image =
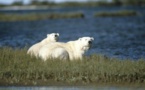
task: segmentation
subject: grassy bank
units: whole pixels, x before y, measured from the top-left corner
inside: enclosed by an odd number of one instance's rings
[[[1,13],[0,16],[0,21],[21,21],[32,20],[36,20],[51,19],[66,18],[83,18],[84,16],[84,14],[80,12],[71,12],[67,13],[37,13],[23,14],[7,14]]]
[[[39,59],[34,58],[36,57],[31,57],[28,55],[26,55],[26,49],[14,49],[16,50],[9,48],[0,48],[0,85],[57,85],[55,84],[61,85],[62,83],[65,84],[75,85],[79,83],[82,84],[94,84],[103,83],[107,84],[108,83],[119,84],[123,83],[130,84],[134,83],[135,84],[139,84],[145,85],[145,61],[144,59],[136,61],[128,60],[120,60],[113,58],[107,58],[101,55],[91,55],[90,57],[86,58],[82,61],[72,61],[50,60],[44,62]]]
[[[93,15],[96,17],[108,17],[109,16],[113,17],[116,16],[114,17],[119,16],[135,16],[139,15],[139,13],[135,11],[125,10],[119,10],[121,11],[108,12],[98,12]]]

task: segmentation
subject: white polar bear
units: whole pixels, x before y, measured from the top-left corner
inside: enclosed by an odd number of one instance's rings
[[[37,43],[33,45],[28,49],[27,54],[30,54],[32,56],[33,55],[37,57],[38,55],[38,53],[41,47],[44,45],[48,44],[52,42],[57,42],[59,38],[59,34],[57,33],[50,33],[52,34],[47,34],[47,37],[40,42]]]
[[[44,60],[44,61],[50,58],[56,58],[70,60],[79,59],[81,60],[83,56],[84,53],[91,47],[92,43],[92,41],[95,39],[92,37],[81,37],[83,38],[79,38],[79,39],[74,41],[70,41],[66,43],[58,42],[48,44],[43,46],[40,50],[38,55],[40,55],[38,56]]]

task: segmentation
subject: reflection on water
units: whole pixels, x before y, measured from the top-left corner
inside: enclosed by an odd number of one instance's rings
[[[145,90],[145,88],[137,87],[91,87],[85,86],[71,87],[65,87],[67,86],[61,87],[52,86],[48,87],[17,87],[13,86],[15,87],[0,87],[0,90]]]

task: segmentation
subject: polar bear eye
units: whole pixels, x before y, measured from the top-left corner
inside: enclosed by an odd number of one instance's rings
[[[56,37],[57,37],[57,35],[53,35]]]

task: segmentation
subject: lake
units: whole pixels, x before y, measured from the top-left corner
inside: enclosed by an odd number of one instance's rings
[[[38,13],[51,12],[49,13],[56,12],[82,12],[85,14],[85,18],[62,19],[49,19],[45,20],[29,21],[24,21],[4,22],[0,21],[0,47],[7,46],[13,47],[16,48],[20,48],[29,47],[35,43],[39,42],[41,40],[46,37],[47,34],[51,33],[56,32],[60,34],[60,41],[65,42],[78,39],[80,37],[86,36],[90,36],[95,38],[93,45],[93,46],[86,54],[86,55],[95,54],[102,54],[111,57],[116,57],[122,59],[126,59],[128,58],[136,60],[141,58],[145,58],[145,7],[70,7],[68,8],[53,8],[42,10],[19,10],[15,11],[7,10],[1,10],[0,12],[7,13],[32,13],[30,12]],[[115,17],[95,17],[92,15],[96,12],[105,11],[115,11],[118,10],[134,10],[139,12],[140,14],[139,16]]]

